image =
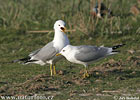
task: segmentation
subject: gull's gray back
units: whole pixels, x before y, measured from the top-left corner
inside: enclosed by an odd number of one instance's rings
[[[75,58],[78,60],[82,61],[83,62],[89,62],[100,59],[101,58],[106,56],[108,51],[108,48],[104,47],[100,47],[92,46],[83,45],[81,46],[77,46],[77,48],[79,52],[80,53],[75,54]]]
[[[51,42],[49,43],[42,48],[34,55],[34,59],[45,61],[51,60],[58,52],[58,50],[57,49],[53,47],[53,42]]]

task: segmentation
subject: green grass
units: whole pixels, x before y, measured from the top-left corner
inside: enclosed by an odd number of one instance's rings
[[[63,0],[20,0],[0,0],[0,95],[10,95],[14,96],[23,95],[31,95],[38,94],[36,95],[54,96],[53,100],[114,100],[114,96],[121,97],[133,96],[134,97],[140,97],[140,45],[140,15],[136,16],[132,15],[130,11],[131,6],[137,4],[137,0],[104,0],[105,5],[110,6],[115,16],[110,18],[106,16],[102,19],[97,20],[90,15],[91,1],[93,0]],[[27,65],[23,65],[16,63],[7,63],[10,61],[27,56],[30,52],[37,49],[43,47],[47,43],[53,39],[53,33],[47,34],[32,34],[26,33],[26,31],[33,30],[53,30],[53,25],[57,19],[61,19],[65,21],[67,29],[76,29],[76,32],[71,32],[67,33],[68,36],[72,45],[97,45],[112,46],[121,43],[125,43],[126,45],[120,49],[120,53],[101,60],[90,65],[89,68],[90,77],[86,79],[82,79],[81,77],[83,73],[83,65],[72,64],[65,60],[59,61],[56,68],[58,76],[50,77],[49,65],[42,66],[34,64]],[[135,51],[132,53],[130,52]]]

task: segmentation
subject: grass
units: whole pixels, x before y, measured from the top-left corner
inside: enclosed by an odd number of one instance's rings
[[[90,14],[90,10],[93,5],[93,0],[67,0],[63,1],[53,0],[13,0],[0,0],[0,40],[0,96],[4,95],[5,96],[14,96],[33,95],[54,96],[53,100],[114,100],[114,96],[118,97],[117,98],[130,96],[131,97],[138,97],[140,93],[140,45],[139,47],[140,39],[140,16],[135,16],[130,13],[130,8],[137,3],[137,0],[104,0],[105,5],[106,5],[112,9],[114,16],[110,18],[106,16],[101,19],[93,18]],[[72,45],[97,45],[112,46],[120,43],[124,43],[127,45],[119,49],[122,51],[118,54],[104,59],[94,63],[89,66],[90,77],[86,79],[82,79],[81,77],[83,73],[83,66],[75,64],[70,63],[65,60],[58,62],[56,68],[58,76],[50,77],[49,65],[42,66],[33,64],[27,65],[23,65],[16,63],[8,63],[9,61],[24,57],[28,55],[32,51],[42,47],[47,43],[53,39],[53,33],[47,34],[29,34],[25,32],[32,30],[52,30],[54,22],[59,19],[64,20],[67,24],[67,29],[76,29],[76,32],[68,32],[67,34],[69,38]]]

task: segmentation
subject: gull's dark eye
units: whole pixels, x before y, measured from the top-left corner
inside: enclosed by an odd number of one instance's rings
[[[57,25],[60,26],[60,25],[61,24]]]
[[[65,52],[65,50],[62,51]]]

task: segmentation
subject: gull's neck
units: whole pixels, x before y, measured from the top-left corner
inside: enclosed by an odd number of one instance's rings
[[[65,46],[69,44],[69,40],[65,33],[57,30],[55,30],[54,38],[53,43],[54,41],[54,46],[58,48],[59,51],[65,47]]]
[[[64,32],[59,31],[55,30],[54,39],[53,41],[56,42],[60,41],[60,38],[63,38],[65,34]]]

